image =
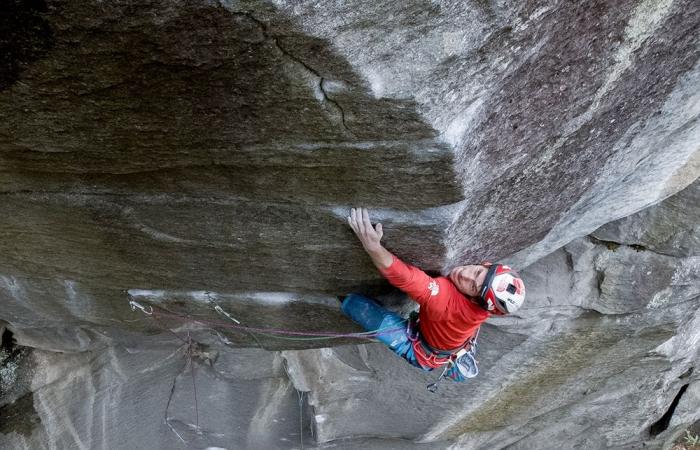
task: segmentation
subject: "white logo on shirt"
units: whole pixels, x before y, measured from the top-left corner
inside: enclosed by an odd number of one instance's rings
[[[439,286],[435,280],[433,280],[429,283],[428,288],[431,292],[431,296],[436,296],[439,292]]]

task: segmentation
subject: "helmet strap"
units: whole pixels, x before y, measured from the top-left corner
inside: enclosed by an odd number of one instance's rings
[[[491,264],[488,270],[482,286],[480,294],[477,299],[478,302],[481,307],[486,310],[489,311],[487,303],[485,297],[488,290],[492,282],[497,270],[498,264]]]

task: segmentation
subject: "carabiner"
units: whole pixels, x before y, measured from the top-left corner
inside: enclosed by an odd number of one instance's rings
[[[145,306],[142,305],[133,299],[128,302],[131,306],[132,311],[135,311],[137,308],[147,315],[153,315],[153,308],[152,306],[148,306],[148,311]],[[129,297],[131,298],[130,294]]]

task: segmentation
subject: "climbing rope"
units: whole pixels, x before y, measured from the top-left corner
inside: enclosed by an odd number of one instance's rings
[[[197,389],[195,377],[194,350],[194,343],[188,331],[186,340],[168,328],[159,325],[157,319],[161,318],[205,325],[220,328],[227,328],[250,333],[253,338],[258,334],[278,339],[297,340],[321,340],[343,338],[371,339],[381,335],[403,330],[404,327],[388,327],[370,331],[351,333],[341,333],[329,331],[299,331],[283,329],[245,326],[238,320],[210,299],[214,311],[227,318],[228,322],[194,318],[173,313],[161,308],[150,305],[144,305],[135,300],[131,295],[127,293],[132,311],[140,311],[145,315],[153,319],[156,326],[169,332],[182,341],[186,349],[185,354],[186,360],[184,370],[190,369],[194,399],[195,413],[195,430],[200,433]],[[304,450],[303,433],[303,414],[304,392],[298,391],[299,399],[299,416],[300,420],[299,429],[301,450]],[[169,422],[168,411],[172,397],[172,391],[166,407],[165,422],[171,430],[183,443],[188,444]],[[173,383],[173,392],[177,381],[177,376]]]
[[[403,327],[388,327],[370,331],[350,333],[341,333],[330,331],[299,331],[284,329],[256,327],[247,326],[243,325],[236,319],[217,305],[213,308],[218,312],[228,318],[230,322],[212,320],[189,317],[169,312],[163,309],[153,306],[145,306],[130,297],[129,303],[134,311],[139,310],[146,315],[156,319],[160,318],[169,319],[190,323],[196,323],[215,327],[232,329],[266,335],[273,338],[293,340],[318,340],[344,338],[348,338],[371,339],[384,334],[388,334],[396,331],[403,330]]]

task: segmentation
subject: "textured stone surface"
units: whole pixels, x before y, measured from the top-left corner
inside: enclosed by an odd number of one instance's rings
[[[215,335],[190,334],[196,342],[188,356],[188,345],[174,336],[128,336],[122,333],[120,341],[131,343],[103,346],[82,352],[64,354],[35,349],[32,355],[33,373],[33,413],[41,424],[28,430],[14,423],[4,423],[0,439],[1,448],[209,448],[297,448],[303,439],[312,444],[308,423],[308,406],[286,377],[279,355],[262,350],[238,348],[231,352]],[[22,406],[16,402],[2,407],[1,411]]]
[[[688,384],[682,396],[679,400],[669,424],[670,428],[676,433],[670,433],[667,441],[667,445],[671,445],[677,439],[685,436],[685,431],[688,430],[688,424],[697,419],[697,407],[700,403],[700,384],[696,381]],[[700,422],[696,421],[690,429],[691,433],[696,434]]]
[[[239,348],[219,332],[189,323],[151,322],[155,335],[130,334],[119,328],[100,328],[80,338],[82,351],[58,355],[43,348],[77,348],[72,336],[22,329],[17,338],[34,346],[33,402],[42,425],[29,436],[13,432],[2,437],[8,445],[21,448],[46,447],[48,440],[68,446],[128,448],[135,442],[148,442],[160,448],[255,447],[298,449],[300,417],[306,447],[313,448],[550,448],[546,443],[571,442],[582,448],[638,448],[643,441],[650,449],[672,440],[684,427],[699,419],[695,389],[686,388],[665,431],[650,438],[649,431],[685,385],[694,386],[700,345],[698,295],[684,301],[649,303],[650,290],[629,292],[624,302],[606,303],[611,294],[604,281],[620,276],[615,264],[600,264],[616,259],[619,264],[636,265],[642,273],[659,263],[656,253],[643,264],[638,264],[641,252],[621,247],[615,249],[591,239],[578,239],[523,271],[530,287],[530,304],[516,317],[491,321],[482,329],[479,356],[482,375],[466,385],[444,383],[436,396],[424,389],[437,375],[416,370],[377,343],[277,353]],[[197,387],[196,400],[184,341],[188,335],[193,339],[194,382]],[[697,257],[676,258],[676,274],[689,264],[698,264]],[[688,286],[670,285],[672,299],[683,293]],[[131,418],[136,410],[150,421],[134,423]],[[169,327],[180,337],[158,331],[158,327]],[[122,434],[128,431],[134,440],[123,441]],[[586,299],[577,305],[570,299]],[[93,405],[86,414],[84,404]]]
[[[423,117],[455,148],[457,173],[467,197],[448,234],[449,263],[480,258],[497,259],[534,244],[519,260],[528,264],[578,236],[584,235],[614,218],[625,216],[682,188],[698,176],[699,98],[697,93],[700,47],[697,3],[672,1],[554,3],[522,2],[475,2],[461,3],[411,2],[402,6],[381,2],[370,5],[360,1],[344,3],[340,16],[333,2],[279,3],[283,9],[296,17],[308,33],[330,40],[366,80],[377,98],[415,98]]]
[[[638,251],[612,250],[589,239],[578,240],[527,268],[522,274],[530,283],[528,307],[513,318],[493,320],[482,330],[480,358],[482,375],[466,385],[446,384],[435,397],[423,388],[437,375],[423,374],[396,358],[384,347],[360,349],[309,350],[293,353],[290,374],[299,388],[311,390],[309,399],[323,419],[318,425],[317,439],[330,441],[357,433],[388,437],[403,425],[413,439],[424,442],[455,441],[455,448],[552,448],[549,443],[571,443],[580,448],[638,448],[643,443],[651,448],[658,447],[673,431],[649,438],[649,429],[666,411],[681,387],[694,379],[699,355],[700,278],[696,274],[685,283],[667,286],[669,302],[652,303],[657,275],[646,275],[649,269],[663,271],[668,264],[653,253],[641,261]],[[684,401],[696,408],[685,407],[677,418],[676,431],[698,419],[697,401],[691,396]],[[687,266],[699,267],[698,257],[674,259],[674,275],[683,274]],[[618,268],[621,264],[637,268],[637,284],[632,284]],[[349,416],[355,420],[335,422],[329,419]],[[361,418],[374,412],[383,420]],[[689,285],[694,291],[690,298],[684,297]]]
[[[665,201],[638,213],[607,224],[595,231],[592,235],[597,239],[653,251],[658,253],[675,256],[700,255],[700,223],[698,219],[700,215],[700,181],[696,181],[687,188]]]
[[[697,178],[700,173],[700,4],[691,0],[548,2],[475,1],[439,2],[220,1],[127,2],[11,0],[0,8],[0,321],[27,350],[12,376],[14,393],[0,395],[3,448],[294,448],[300,445],[339,448],[547,448],[549,443],[584,448],[660,447],[697,418],[698,303]],[[386,245],[400,256],[431,271],[445,271],[458,263],[504,259],[524,268],[529,304],[517,317],[494,320],[484,327],[480,357],[483,376],[464,386],[447,384],[433,397],[423,389],[435,376],[414,370],[380,346],[345,340],[279,340],[268,335],[236,332],[214,306],[220,306],[248,327],[347,331],[357,329],[338,312],[335,296],[357,290],[372,294],[391,294],[344,223],[350,206],[367,206],[384,225]],[[179,315],[155,321],[129,308],[128,298]],[[686,385],[666,429],[657,424]],[[192,366],[201,414],[192,410]],[[391,306],[406,311],[406,303],[393,296]],[[682,193],[629,217],[687,187]]]

